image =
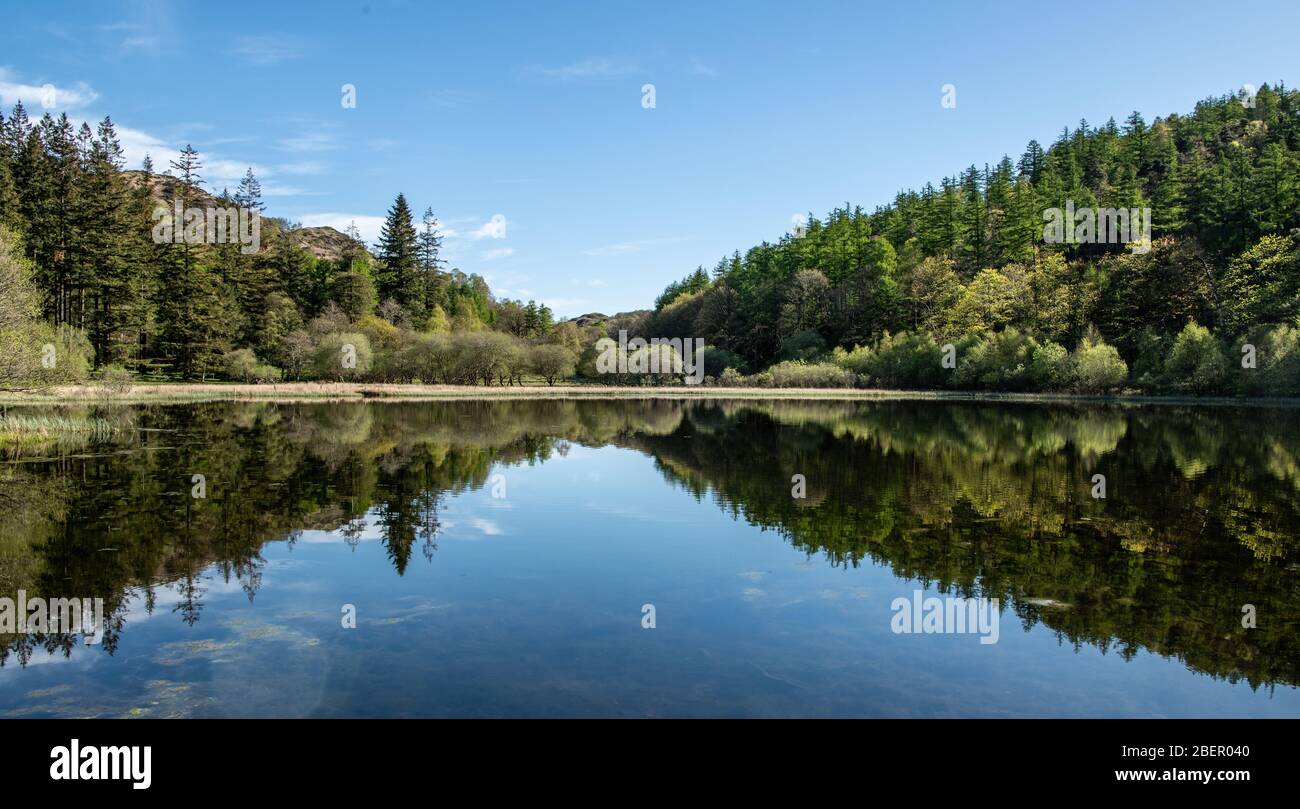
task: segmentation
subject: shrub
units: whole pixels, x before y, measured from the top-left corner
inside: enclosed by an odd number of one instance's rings
[[[1176,338],[1165,366],[1164,376],[1171,388],[1178,391],[1191,392],[1200,395],[1220,390],[1227,375],[1227,362],[1217,341],[1207,328],[1201,326],[1190,320]]]
[[[1256,348],[1256,367],[1252,369],[1242,368],[1237,371],[1244,390],[1256,394],[1276,396],[1300,396],[1300,329],[1287,325],[1278,325],[1258,329],[1244,340]]]
[[[942,367],[942,347],[928,334],[910,334],[906,332],[900,332],[896,335],[884,334],[865,362],[865,368],[871,381],[884,387],[928,389],[942,386],[948,371]]]
[[[1105,393],[1121,385],[1127,380],[1128,367],[1115,348],[1105,343],[1098,335],[1091,333],[1083,338],[1071,358],[1072,375],[1074,384],[1079,391],[1089,393]]]
[[[745,385],[746,379],[735,367],[727,367],[717,378],[717,385],[725,387],[741,387]]]
[[[1038,345],[1033,354],[1030,372],[1034,387],[1039,390],[1056,390],[1070,384],[1070,360],[1068,352],[1062,345],[1049,341]]]
[[[800,361],[786,361],[774,365],[765,372],[770,380],[770,386],[775,387],[810,388],[844,388],[853,387],[857,380],[856,375],[831,363],[807,363]]]
[[[872,349],[868,346],[855,346],[850,352],[841,347],[836,347],[832,354],[831,361],[839,367],[864,377],[869,376],[869,367],[873,354]]]
[[[1008,327],[1001,332],[981,334],[964,341],[957,367],[952,376],[954,386],[994,390],[1023,391],[1035,387],[1032,369],[1033,357],[1039,346],[1035,340],[1012,327]]]
[[[531,347],[529,354],[529,366],[532,372],[545,379],[548,385],[552,385],[559,378],[572,376],[576,372],[577,356],[565,346],[553,344],[542,344]]]
[[[119,365],[106,365],[99,371],[98,380],[105,392],[112,396],[120,396],[128,394],[133,386],[133,374],[127,369]]]
[[[223,367],[225,375],[230,379],[247,383],[270,383],[280,381],[281,373],[279,369],[259,361],[251,349],[239,349],[225,353],[223,360]]]
[[[370,371],[373,360],[373,353],[368,339],[363,333],[333,332],[323,336],[312,357],[312,370],[317,377],[339,381],[361,379]]]

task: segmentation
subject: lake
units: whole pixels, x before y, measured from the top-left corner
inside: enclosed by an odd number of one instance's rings
[[[1137,406],[953,401],[633,400],[149,404],[96,411],[113,430],[7,451],[0,466],[0,596],[103,598],[105,627],[89,644],[81,632],[9,631],[0,636],[0,715],[13,717],[774,716],[1300,716],[1300,418],[1280,407]]]

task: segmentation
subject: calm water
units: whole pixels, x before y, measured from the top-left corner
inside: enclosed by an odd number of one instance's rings
[[[123,409],[102,414],[118,427],[115,436],[10,452],[0,465],[0,595],[104,597],[111,625],[97,646],[71,636],[0,634],[0,716],[1180,716],[1300,716],[1300,421],[1295,410],[1269,408],[1079,407],[965,403],[677,402],[647,400],[468,403],[216,404]],[[895,634],[891,604],[920,590],[929,596],[998,598],[998,641],[985,644],[977,634]],[[1095,474],[1106,475],[1106,499],[1091,497]],[[193,497],[193,474],[206,476],[206,497]],[[796,473],[806,477],[806,498],[791,496]],[[654,605],[655,627],[643,628],[643,605]],[[1256,627],[1241,626],[1246,604],[1254,606]],[[355,608],[356,628],[343,627],[346,604]]]

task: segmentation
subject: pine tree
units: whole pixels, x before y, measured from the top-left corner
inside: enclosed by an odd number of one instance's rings
[[[427,207],[422,218],[422,226],[418,239],[418,258],[421,275],[420,291],[423,310],[428,311],[432,306],[444,303],[442,296],[441,260],[439,256],[443,239],[438,229],[438,223],[431,207]]]
[[[250,211],[257,211],[259,215],[264,212],[265,206],[262,200],[262,191],[260,183],[255,176],[252,168],[248,167],[245,175],[240,182],[234,198],[236,205]]]
[[[410,209],[404,195],[399,192],[381,230],[380,240],[376,247],[381,267],[378,279],[379,296],[382,300],[393,299],[406,308],[419,299],[419,272],[418,257],[419,247]]]

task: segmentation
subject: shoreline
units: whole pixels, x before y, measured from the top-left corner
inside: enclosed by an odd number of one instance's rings
[[[134,385],[128,393],[109,393],[94,385],[61,386],[37,393],[0,392],[0,406],[181,404],[223,401],[319,402],[324,401],[395,401],[597,399],[715,399],[881,401],[891,400],[1085,404],[1300,407],[1300,398],[1242,397],[1200,397],[1183,395],[1036,393],[829,388],[778,388],[674,386],[534,385],[500,387],[382,383],[331,383],[299,382],[272,384],[180,383],[144,383]]]

